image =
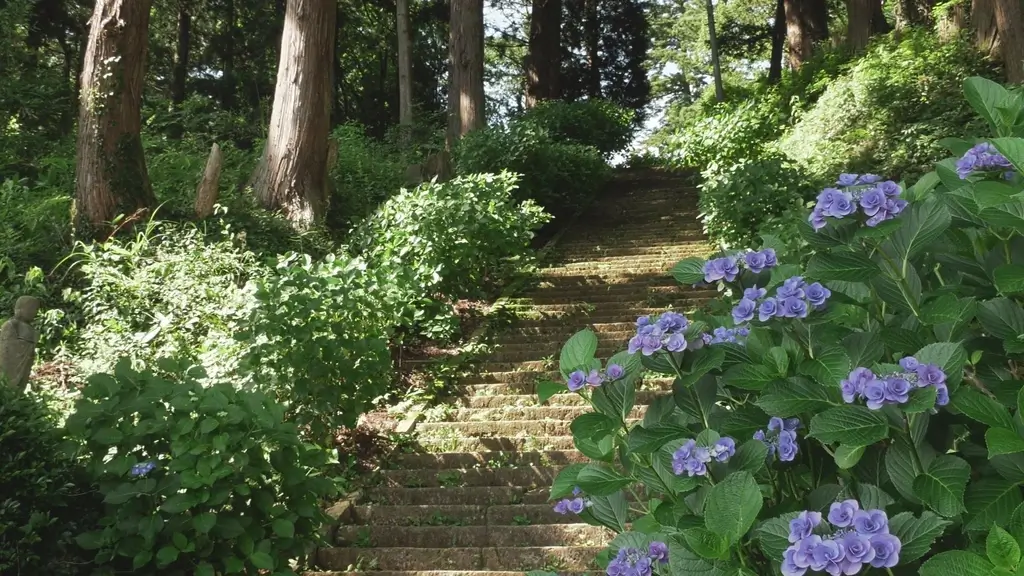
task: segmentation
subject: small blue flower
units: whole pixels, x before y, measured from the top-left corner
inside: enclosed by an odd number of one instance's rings
[[[145,476],[149,473],[156,468],[156,464],[151,461],[143,463],[137,464],[132,467],[130,472],[133,477]]]

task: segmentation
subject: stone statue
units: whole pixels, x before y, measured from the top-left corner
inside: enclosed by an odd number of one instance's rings
[[[15,302],[14,317],[5,322],[0,329],[0,375],[6,378],[7,383],[18,391],[22,391],[28,382],[34,362],[36,346],[38,342],[38,332],[30,325],[40,307],[39,299],[29,296],[22,296]]]

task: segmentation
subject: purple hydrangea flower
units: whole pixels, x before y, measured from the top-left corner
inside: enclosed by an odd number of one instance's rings
[[[867,536],[872,536],[878,534],[887,534],[889,529],[887,516],[883,510],[859,510],[855,513],[853,521],[853,526],[857,533]]]
[[[683,334],[679,333],[671,334],[664,345],[669,352],[679,352],[685,350],[687,347],[687,342]]]
[[[976,145],[966,152],[956,163],[956,171],[961,179],[965,179],[972,173],[976,171],[1003,170],[1013,166],[1003,155],[999,153],[991,143],[983,142]]]
[[[936,406],[947,406],[950,400],[948,388],[946,384],[941,384],[936,386],[937,393],[936,400]]]
[[[587,376],[582,370],[576,370],[570,374],[567,380],[567,385],[569,390],[575,392],[581,390],[585,385]]]
[[[847,574],[855,574],[860,571],[864,564],[870,563],[875,558],[875,552],[870,539],[854,532],[848,533],[842,538],[841,543],[845,552],[845,557],[846,567],[844,571]]]
[[[877,175],[873,174],[865,174],[860,176],[857,180],[857,184],[873,184],[880,181],[881,177]]]
[[[604,380],[604,376],[596,369],[591,370],[586,379],[587,386],[595,387],[600,387]]]
[[[764,255],[765,261],[765,268],[774,268],[777,264],[777,258],[776,251],[772,248],[765,248],[760,252]]]
[[[567,499],[562,499],[555,504],[553,508],[554,512],[561,515],[566,515],[569,510],[568,506],[570,501]]]
[[[778,437],[778,452],[779,460],[783,462],[790,462],[794,460],[799,450],[799,446],[796,433],[792,431],[782,431]]]
[[[884,380],[885,399],[890,402],[895,403],[906,403],[909,399],[909,394],[912,388],[909,382],[903,378],[894,376]]]
[[[656,323],[661,329],[668,333],[676,333],[685,330],[688,326],[688,321],[683,315],[676,312],[668,311],[660,315]]]
[[[918,377],[918,385],[922,387],[929,386],[937,386],[945,383],[946,377],[945,373],[936,365],[926,364],[928,365],[919,365],[915,370]]]
[[[869,409],[876,410],[880,409],[884,404],[886,400],[886,394],[885,385],[882,380],[875,379],[865,383],[862,394],[866,401],[866,404]]]
[[[748,288],[744,290],[743,298],[756,301],[762,298],[767,295],[767,290],[759,287],[755,285],[754,287]]]
[[[827,299],[831,297],[831,291],[816,281],[805,288],[805,294],[808,300],[813,306],[818,307],[822,306],[826,303]]]
[[[745,254],[744,259],[747,269],[754,273],[759,273],[765,269],[765,257],[763,253],[756,251]]]
[[[871,545],[874,551],[874,557],[870,562],[871,566],[877,568],[891,568],[897,565],[899,561],[899,555],[902,545],[901,541],[896,536],[886,533],[872,535],[870,539]]]
[[[840,174],[837,180],[837,185],[846,187],[855,185],[857,183],[858,175],[856,174],[842,173],[844,174]]]
[[[583,512],[586,507],[586,503],[584,499],[579,497],[573,499],[569,502],[568,507],[569,511],[575,514],[579,514]]]
[[[899,359],[899,365],[905,370],[909,372],[916,371],[921,364],[917,359],[912,356],[907,356]]]
[[[668,563],[669,559],[669,550],[666,543],[658,541],[654,541],[649,546],[649,558],[662,564]]]
[[[155,462],[150,461],[148,462],[140,463],[133,466],[132,467],[130,472],[132,476],[136,476],[136,477],[149,475],[148,474],[157,467],[156,466]]]
[[[842,573],[842,564],[845,554],[844,550],[839,543],[831,539],[822,539],[821,543],[814,547],[812,554],[812,560],[811,569],[817,571],[826,571],[832,576],[840,576]]]
[[[720,280],[733,281],[739,273],[739,266],[736,258],[730,257],[723,257],[707,261],[703,269],[705,276],[705,282],[709,283]]]
[[[849,526],[853,523],[856,513],[860,510],[859,503],[855,500],[851,499],[832,503],[827,517],[829,522],[833,525],[840,528],[845,528]]]
[[[805,318],[807,315],[807,304],[803,299],[796,297],[789,297],[783,300],[781,309],[783,317],[794,318]]]
[[[723,437],[718,440],[710,450],[711,457],[715,459],[718,462],[726,462],[735,454],[736,448],[736,444],[734,439],[730,437]]]
[[[778,417],[771,417],[768,424],[767,429],[771,432],[779,433],[785,429],[785,423],[783,419]]]
[[[758,309],[758,318],[762,323],[777,315],[779,311],[778,302],[775,298],[769,297],[761,302]]]
[[[798,551],[794,548],[790,548],[785,551],[783,561],[781,565],[780,570],[783,576],[804,576],[808,569],[808,566],[798,566],[795,561],[795,556]]]
[[[882,182],[876,187],[888,198],[894,198],[900,195],[902,191],[898,184],[890,180]]]
[[[791,520],[789,525],[790,531],[788,538],[790,543],[796,543],[809,537],[817,526],[821,524],[822,516],[820,512],[812,511],[803,511],[795,518]]]
[[[606,374],[609,380],[617,380],[621,378],[624,374],[624,368],[618,364],[612,363],[607,366],[606,370]]]
[[[740,324],[751,321],[757,308],[757,303],[752,300],[746,298],[742,298],[732,311],[732,316],[735,324]]]
[[[785,280],[782,285],[777,288],[776,294],[778,299],[784,299],[792,297],[799,298],[805,298],[805,290],[804,292],[805,283],[802,277],[798,276],[794,276]]]
[[[808,218],[809,223],[815,231],[817,231],[825,227],[827,223],[824,212],[820,207],[815,207]]]
[[[866,215],[873,216],[884,207],[886,200],[886,196],[880,188],[873,188],[864,192],[860,199],[860,205]]]

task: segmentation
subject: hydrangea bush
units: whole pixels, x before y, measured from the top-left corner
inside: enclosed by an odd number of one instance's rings
[[[598,336],[588,329],[575,334],[562,348],[559,363],[564,382],[537,385],[541,402],[558,393],[580,393],[594,409],[571,422],[575,447],[591,460],[560,470],[550,492],[556,510],[618,533],[597,560],[608,575],[781,575],[886,573],[890,575],[978,576],[1022,574],[1021,549],[1024,544],[1024,395],[1020,363],[1024,348],[1024,177],[1024,98],[987,80],[972,77],[964,83],[968,102],[990,125],[994,137],[979,141],[945,140],[953,154],[911,187],[879,176],[842,174],[835,187],[824,190],[801,232],[812,254],[786,254],[784,246],[765,235],[761,248],[683,260],[671,272],[680,283],[717,285],[722,296],[710,312],[687,317],[675,312],[636,319],[637,330],[626,349],[604,362],[596,358]],[[638,419],[634,404],[641,378],[673,378],[671,393],[657,395]]]

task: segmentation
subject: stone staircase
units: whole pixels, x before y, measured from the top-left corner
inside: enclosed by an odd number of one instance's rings
[[[424,453],[399,455],[378,485],[363,490],[360,500],[345,512],[335,538],[335,546],[318,552],[320,565],[335,572],[314,573],[321,575],[374,571],[377,576],[504,576],[536,570],[576,573],[596,570],[593,559],[611,537],[608,530],[583,524],[574,515],[558,516],[548,501],[549,485],[562,466],[586,460],[573,446],[568,424],[587,408],[577,395],[558,395],[538,406],[533,384],[540,379],[559,379],[556,362],[563,342],[574,333],[588,325],[598,333],[602,358],[624,348],[638,315],[668,310],[689,311],[713,296],[714,291],[682,289],[666,272],[680,258],[708,253],[696,215],[697,194],[684,177],[633,171],[620,173],[606,195],[563,233],[552,259],[558,263],[541,271],[539,285],[507,303],[520,315],[512,328],[495,336],[496,349],[461,386],[464,395],[448,412],[448,421],[420,423],[415,430]],[[647,379],[633,415],[641,418],[647,401],[670,389],[670,379]]]

